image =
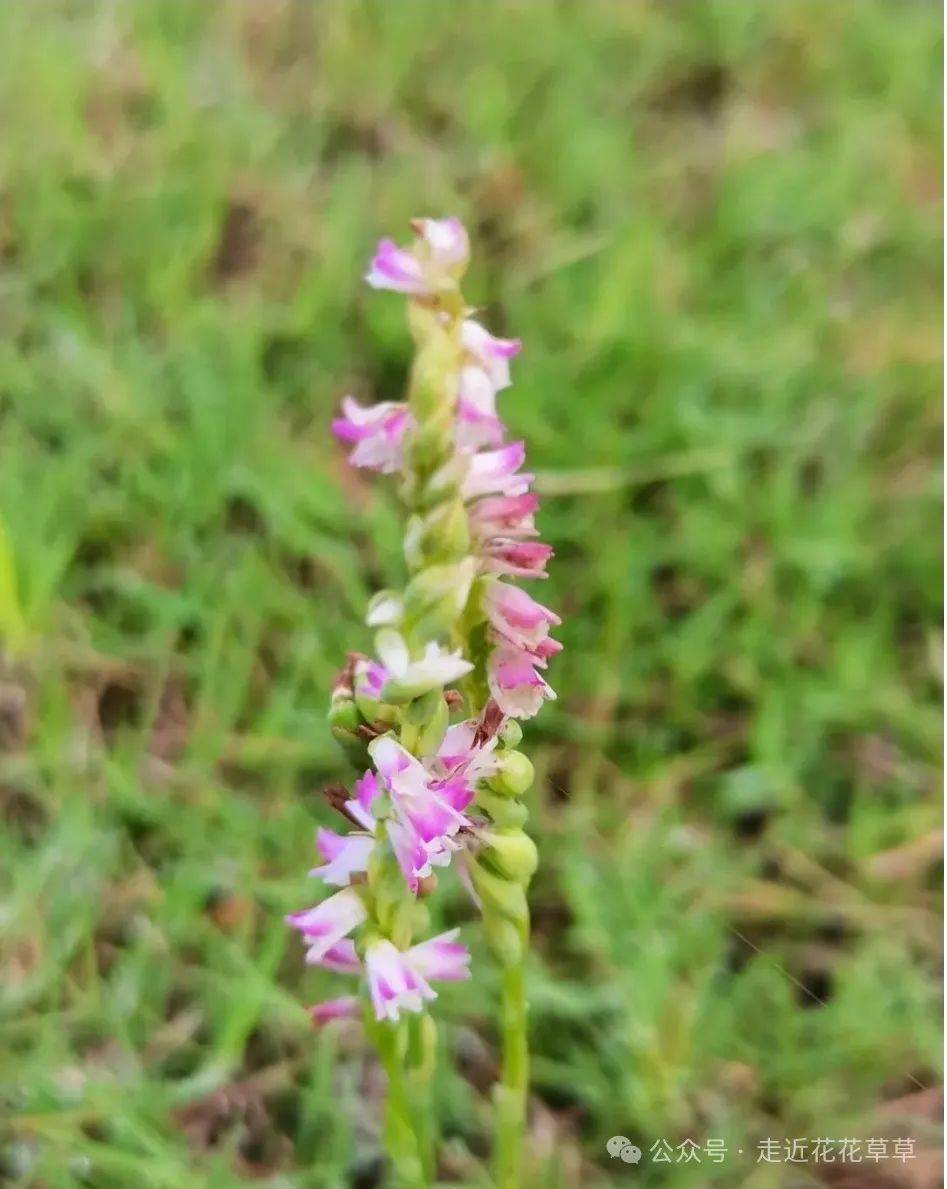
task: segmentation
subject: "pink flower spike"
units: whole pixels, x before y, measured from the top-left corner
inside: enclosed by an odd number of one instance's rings
[[[349,883],[353,874],[365,872],[374,842],[370,834],[352,833],[345,835],[340,835],[329,829],[321,828],[317,832],[317,850],[326,861],[324,865],[313,868],[308,874],[321,878],[327,885],[341,887]]]
[[[308,1009],[310,1017],[314,1026],[319,1027],[334,1020],[356,1018],[360,1016],[361,1012],[359,1000],[351,995],[326,1001],[312,1006]]]
[[[488,375],[495,391],[501,391],[511,384],[509,361],[521,351],[521,343],[519,339],[502,339],[492,335],[476,321],[468,319],[463,322],[461,333],[462,344],[469,355],[473,357]]]
[[[302,934],[309,947],[306,961],[317,962],[337,943],[368,917],[361,898],[355,890],[348,886],[313,908],[288,915],[284,920]]]
[[[534,600],[524,591],[508,583],[492,582],[488,586],[483,598],[484,611],[490,624],[507,639],[518,646],[533,649],[547,640],[549,627],[562,623],[559,616]]]
[[[494,450],[473,455],[470,459],[467,473],[462,484],[462,495],[465,500],[475,499],[481,496],[495,494],[510,496],[525,494],[533,477],[527,474],[516,474],[525,457],[524,442],[518,441]]]
[[[491,653],[488,662],[488,682],[492,695],[503,713],[518,718],[530,718],[538,712],[544,700],[556,698],[554,692],[534,668],[535,658],[528,653],[501,640]]]
[[[455,928],[414,946],[408,951],[406,956],[414,970],[427,979],[442,981],[462,981],[470,978],[470,953],[466,947],[455,940],[459,934],[459,929]]]
[[[384,238],[378,244],[369,271],[365,277],[366,282],[375,289],[386,289],[414,296],[427,295],[430,291],[422,265],[411,252],[400,248],[390,239]]]
[[[546,578],[545,565],[553,553],[552,547],[539,542],[496,539],[486,543],[483,552],[482,568],[487,572],[514,577],[531,578]]]
[[[394,402],[384,402],[368,407],[362,406],[349,395],[342,400],[343,416],[333,421],[332,429],[335,436],[353,447],[349,457],[350,465],[389,474],[401,468],[403,457],[403,439],[411,419],[405,404]]]

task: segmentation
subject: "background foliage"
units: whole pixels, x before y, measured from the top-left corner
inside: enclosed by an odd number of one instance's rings
[[[339,986],[334,976],[305,971],[281,914],[308,901],[313,824],[329,821],[319,788],[347,773],[324,725],[327,691],[346,649],[368,645],[360,614],[371,589],[400,579],[398,512],[387,490],[346,471],[326,429],[341,392],[397,399],[410,351],[399,299],[368,294],[359,277],[379,234],[401,234],[411,214],[460,213],[472,226],[477,261],[469,287],[493,327],[526,340],[504,410],[542,476],[544,534],[558,549],[547,600],[567,617],[552,680],[562,696],[527,732],[540,775],[530,805],[543,859],[535,890],[533,1173],[536,1185],[937,1184],[939,755],[940,19],[934,3],[861,0],[307,3],[25,3],[0,5],[0,620],[7,645],[0,697],[3,905],[2,1178],[26,1186],[375,1185],[379,1075],[354,1031],[310,1033],[302,1006]],[[443,1180],[481,1184],[496,1050],[490,968],[476,955],[476,981],[445,993],[440,1103]],[[915,1136],[917,1159],[856,1170],[754,1164],[761,1136]],[[641,1144],[723,1136],[733,1150],[726,1163],[632,1168],[607,1160],[605,1140],[618,1132]],[[462,924],[472,912],[454,892],[444,914]]]

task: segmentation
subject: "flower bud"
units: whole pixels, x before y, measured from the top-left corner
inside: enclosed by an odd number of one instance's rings
[[[366,617],[366,624],[371,627],[396,626],[400,624],[403,614],[403,604],[401,595],[397,591],[387,590],[382,590],[373,595],[369,602]]]
[[[434,415],[414,431],[407,440],[407,458],[410,469],[423,475],[431,474],[453,456],[453,421],[450,406],[446,405],[443,415]]]
[[[506,720],[499,733],[499,739],[501,746],[511,750],[517,748],[522,739],[523,735],[522,727],[517,720],[511,718]]]
[[[490,912],[498,913],[522,928],[528,927],[529,915],[525,891],[521,884],[510,880],[488,870],[480,861],[470,858],[469,869],[474,888],[483,903],[485,920]]]
[[[349,696],[332,697],[328,711],[328,722],[333,735],[353,735],[361,724],[362,718],[353,699]]]
[[[459,345],[445,328],[438,318],[412,306],[410,317],[419,339],[419,350],[415,358],[410,380],[409,405],[417,423],[422,426],[443,406],[452,409],[458,382],[460,359]]]
[[[422,508],[430,508],[455,494],[459,489],[467,467],[466,461],[460,455],[455,455],[433,473],[422,481],[412,495],[415,506]]]
[[[509,751],[501,756],[499,772],[488,781],[489,787],[500,794],[512,797],[519,797],[531,787],[534,777],[534,767],[526,755],[518,751]]]
[[[470,539],[467,516],[463,502],[456,498],[440,503],[420,517],[411,538],[412,553],[422,558],[428,563],[440,561],[448,562],[464,558],[469,549]]]
[[[418,749],[416,754],[423,756],[430,756],[436,754],[442,742],[449,723],[450,712],[441,690],[436,690],[431,693],[437,700],[426,722],[420,730],[418,738]]]
[[[481,787],[476,794],[476,806],[488,814],[493,825],[500,829],[513,829],[522,828],[528,818],[528,811],[523,803],[513,798],[499,795]]]
[[[532,839],[520,829],[498,831],[491,831],[485,835],[488,848],[482,855],[499,873],[519,882],[527,884],[538,866],[538,854],[536,846]]]
[[[459,616],[466,602],[473,576],[475,563],[473,558],[467,557],[457,563],[429,566],[416,575],[406,588],[404,602],[406,620],[415,627],[423,622],[426,630],[415,634],[429,639],[449,630]]]
[[[501,968],[509,968],[517,965],[522,961],[525,950],[525,941],[521,929],[505,918],[486,913],[483,920],[483,935],[488,947]]]

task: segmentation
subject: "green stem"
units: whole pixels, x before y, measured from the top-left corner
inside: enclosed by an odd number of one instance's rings
[[[527,1023],[527,1006],[524,963],[520,962],[503,970],[501,998],[502,1064],[500,1081],[496,1087],[497,1130],[496,1164],[498,1189],[518,1189],[521,1183],[522,1165],[522,1141],[525,1128],[529,1070]]]
[[[394,1170],[396,1184],[402,1189],[425,1189],[429,1183],[425,1175],[421,1150],[412,1119],[412,1113],[403,1058],[402,1026],[382,1023],[375,1031],[376,1044],[388,1079],[388,1093],[386,1103],[385,1136],[387,1152]]]

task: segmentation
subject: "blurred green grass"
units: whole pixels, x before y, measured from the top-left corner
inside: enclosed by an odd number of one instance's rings
[[[367,293],[360,277],[375,240],[420,213],[459,213],[471,226],[477,258],[468,290],[497,330],[523,335],[526,346],[504,408],[547,492],[541,526],[558,551],[547,597],[566,617],[553,682],[561,696],[527,732],[540,774],[530,807],[543,862],[533,893],[534,1184],[822,1184],[813,1168],[753,1164],[760,1137],[915,1135],[914,1185],[937,1184],[939,854],[940,674],[940,18],[934,4],[886,2],[516,3],[49,3],[0,6],[0,511],[0,619],[9,646],[0,689],[3,902],[0,1179],[26,1186],[372,1185],[377,1177],[379,1077],[355,1035],[310,1034],[302,1007],[338,983],[304,968],[280,917],[307,900],[313,823],[328,820],[318,789],[347,773],[324,724],[327,689],[346,649],[367,646],[361,615],[370,590],[400,577],[398,512],[389,492],[345,471],[326,427],[341,392],[397,399],[410,352],[399,300]],[[476,981],[444,995],[440,1107],[444,1180],[483,1184],[495,1042],[490,966],[478,953]],[[616,1132],[640,1144],[717,1136],[748,1153],[724,1163],[614,1170],[603,1145]],[[471,917],[459,894],[444,906],[452,923]]]

